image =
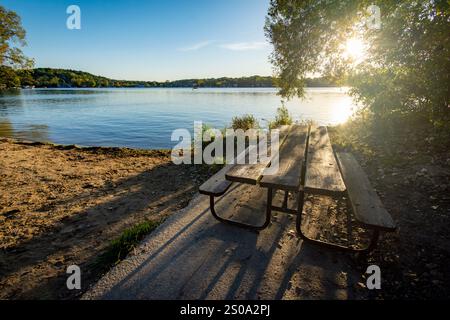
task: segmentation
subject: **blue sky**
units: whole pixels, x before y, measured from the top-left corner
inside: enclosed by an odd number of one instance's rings
[[[159,81],[192,78],[228,76],[271,75],[272,68],[268,60],[271,49],[265,38],[263,28],[270,0],[88,0],[1,0],[1,5],[18,13],[27,32],[28,46],[23,50],[27,55],[35,59],[36,67],[68,68],[86,71],[116,79],[137,80],[155,80]],[[68,16],[66,10],[69,5],[78,5],[81,10],[81,30],[70,30],[65,27]]]

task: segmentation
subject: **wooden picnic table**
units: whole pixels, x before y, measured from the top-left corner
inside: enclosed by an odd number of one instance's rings
[[[214,217],[222,222],[257,231],[265,229],[270,223],[272,211],[282,212],[296,216],[296,228],[299,235],[303,240],[330,248],[350,251],[367,252],[374,248],[378,239],[380,231],[395,231],[395,224],[389,214],[382,205],[378,196],[371,186],[365,173],[351,154],[343,153],[334,154],[327,130],[325,126],[293,125],[280,128],[279,168],[275,174],[265,175],[265,170],[272,165],[271,161],[254,164],[228,164],[200,187],[200,193],[210,196],[210,208]],[[308,238],[302,231],[302,218],[305,193],[325,195],[336,197],[348,196],[356,220],[364,227],[372,230],[371,241],[367,247],[357,249]],[[267,201],[265,222],[261,225],[255,226],[224,218],[217,214],[215,208],[215,198],[224,195],[233,183],[238,183],[254,185],[267,189]],[[284,200],[281,207],[277,207],[272,204],[274,196],[278,190],[284,191]],[[289,193],[297,194],[297,209],[288,209]]]

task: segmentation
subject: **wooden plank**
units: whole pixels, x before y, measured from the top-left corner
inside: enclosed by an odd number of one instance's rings
[[[226,179],[230,181],[255,185],[259,182],[261,176],[265,168],[267,167],[268,163],[259,163],[257,164],[251,164],[241,165],[237,164],[226,173]]]
[[[279,129],[279,141],[280,145],[282,144],[289,133],[293,126],[291,125],[284,125],[277,129]],[[270,143],[269,144],[270,146]]]
[[[233,163],[234,164],[227,164],[220,170],[200,186],[199,190],[200,194],[219,196],[223,195],[228,189],[233,182],[226,179],[226,173],[230,170],[237,165]],[[249,152],[250,146],[247,148],[234,159],[234,162],[237,162],[237,159],[246,158]]]
[[[378,229],[388,231],[394,231],[396,227],[395,223],[390,215],[384,207],[378,195],[372,187],[368,178],[359,164],[353,156],[349,153],[337,153],[338,162],[346,185],[348,194],[356,220],[360,223],[369,228]]]
[[[308,132],[308,126],[295,125],[291,130],[286,140],[280,149],[279,156],[279,168],[276,174],[272,175],[265,175],[259,184],[263,187],[274,188],[291,191],[298,191],[300,187],[302,170],[306,147]]]
[[[255,185],[259,182],[262,177],[263,172],[270,163],[270,159],[268,160],[262,161],[256,164],[237,164],[231,168],[226,174],[226,179],[230,181]],[[291,126],[286,125],[280,128],[279,141],[280,146],[282,145],[289,133]],[[270,148],[270,140],[267,147]]]
[[[234,165],[225,165],[225,166],[200,186],[199,191],[200,194],[208,195],[219,196],[223,195],[228,189],[231,186],[232,182],[226,180],[225,176],[226,172]]]
[[[242,165],[232,164],[228,164],[223,168],[211,177],[205,182],[200,186],[199,191],[202,194],[207,195],[220,196],[224,194],[228,189],[233,182],[226,179],[226,174],[233,168],[237,166],[242,168]],[[289,132],[290,126],[282,126],[280,129],[280,141],[286,137],[288,132]],[[242,154],[248,155],[249,149],[250,148],[246,148]],[[259,169],[255,168],[250,168],[248,169],[251,173]],[[268,165],[264,164],[264,168]],[[235,158],[235,162],[238,157]]]
[[[305,180],[305,191],[308,192],[329,195],[338,195],[343,193],[346,189],[337,162],[335,158],[326,127],[322,126],[323,127],[315,127],[311,128],[311,132],[309,138],[306,169]]]

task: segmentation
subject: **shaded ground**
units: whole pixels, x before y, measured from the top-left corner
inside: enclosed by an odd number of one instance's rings
[[[65,285],[67,265],[76,264],[83,268],[83,289],[99,277],[98,272],[94,270],[93,265],[99,255],[123,230],[144,221],[159,221],[188,204],[197,189],[198,182],[206,178],[193,166],[172,166],[168,151],[154,151],[144,152],[121,149],[109,149],[95,148],[85,150],[69,147],[57,147],[49,145],[22,145],[3,139],[0,143],[0,298],[30,298],[34,299],[61,298],[73,298],[81,293],[68,292]]]
[[[209,197],[198,195],[187,208],[172,216],[142,243],[135,253],[114,268],[85,295],[83,299],[359,299],[367,297],[367,290],[362,283],[362,274],[356,270],[352,259],[345,254],[326,251],[304,243],[296,235],[293,216],[275,213],[269,227],[258,233],[223,224],[214,219],[209,210]],[[266,191],[256,186],[234,184],[226,195],[218,201],[217,210],[221,215],[248,223],[260,224],[265,214]],[[339,203],[332,199],[324,197],[309,197],[304,207],[308,217],[304,226],[312,237],[328,237],[325,228],[332,234],[335,229],[343,226],[341,217],[345,217]],[[284,194],[278,193],[275,199],[275,205],[280,205]],[[295,205],[295,197],[290,198],[291,205]]]
[[[388,123],[382,128],[356,122],[329,131],[336,148],[353,152],[364,168],[386,207],[398,225],[397,233],[385,235],[378,249],[372,253],[369,260],[380,265],[383,279],[383,290],[371,293],[373,298],[394,299],[448,299],[450,295],[450,276],[448,272],[450,264],[450,153],[449,136],[439,138],[432,128],[427,127],[420,123]]]

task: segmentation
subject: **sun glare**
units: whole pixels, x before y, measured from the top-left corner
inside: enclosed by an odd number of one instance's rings
[[[356,61],[360,60],[364,57],[366,49],[363,40],[359,38],[352,38],[347,40],[345,47],[345,54],[349,57]]]
[[[340,99],[333,109],[332,116],[332,123],[335,124],[341,124],[347,121],[352,115],[354,110],[354,106],[352,98],[348,95],[345,99]]]

